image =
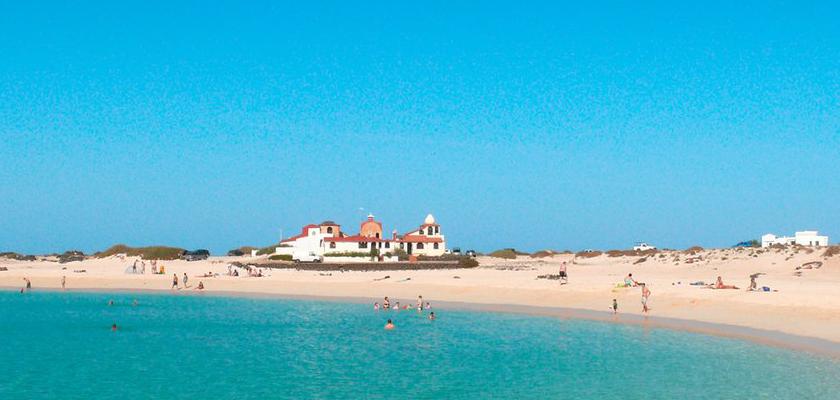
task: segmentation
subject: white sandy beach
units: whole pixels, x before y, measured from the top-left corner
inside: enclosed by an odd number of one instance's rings
[[[371,304],[387,295],[394,301],[413,304],[420,294],[434,305],[436,301],[523,306],[558,307],[596,311],[608,311],[613,298],[617,299],[621,316],[642,314],[639,288],[614,288],[630,271],[638,281],[647,283],[652,292],[650,316],[738,326],[826,340],[840,344],[840,296],[837,292],[840,281],[840,257],[823,258],[824,249],[771,249],[760,252],[755,249],[703,250],[692,256],[682,252],[662,252],[637,265],[638,256],[576,258],[570,254],[537,259],[521,255],[516,261],[479,256],[481,266],[475,269],[357,272],[325,272],[284,269],[267,270],[265,278],[225,276],[229,262],[257,263],[266,259],[221,257],[213,257],[205,261],[160,261],[166,268],[166,275],[151,275],[148,263],[145,275],[125,274],[134,259],[113,257],[61,264],[48,261],[26,262],[0,259],[0,265],[9,270],[0,272],[0,287],[21,288],[24,276],[30,279],[34,290],[45,288],[60,288],[61,276],[67,276],[67,289],[128,290],[151,290],[170,291],[172,274],[188,274],[191,293],[202,280],[207,292],[264,294],[290,296],[353,297],[370,299]],[[556,274],[561,261],[569,261],[570,284],[561,285],[555,280],[536,279],[539,275]],[[696,280],[711,283],[720,275],[726,284],[737,285],[740,290],[717,290],[688,285]],[[769,286],[773,292],[748,292],[749,275],[758,272],[766,274],[759,277],[758,286]],[[823,261],[821,268],[801,270],[801,276],[795,276],[796,267],[812,261]],[[223,275],[211,278],[198,277],[209,271]],[[698,262],[686,263],[687,258],[699,258]],[[374,281],[387,275],[389,279]]]

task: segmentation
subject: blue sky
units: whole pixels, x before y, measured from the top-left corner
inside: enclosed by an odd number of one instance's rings
[[[671,2],[367,2],[346,2],[60,2],[3,2],[0,14],[0,250],[39,253],[78,249],[95,252],[117,242],[133,245],[164,244],[222,252],[241,245],[267,245],[309,223],[332,218],[354,232],[367,212],[373,212],[388,231],[415,228],[429,211],[438,218],[450,245],[485,250],[507,247],[526,249],[625,248],[642,239],[663,247],[726,246],[770,232],[788,234],[797,229],[820,229],[837,241],[840,234],[840,32],[837,2],[705,2],[694,5]]]

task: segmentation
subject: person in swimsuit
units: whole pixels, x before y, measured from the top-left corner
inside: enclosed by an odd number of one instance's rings
[[[624,279],[624,283],[625,287],[631,287],[636,286],[638,285],[634,278],[633,279],[632,273],[629,273]]]
[[[648,305],[648,301],[651,293],[647,286],[643,284],[642,287],[642,296],[641,300],[643,307],[643,312],[646,313],[649,311]]]
[[[184,287],[187,288],[188,286],[188,277],[186,273],[184,273],[183,280]]]
[[[429,315],[429,320],[435,320],[436,318],[434,311],[433,313],[432,311]]]
[[[417,307],[419,312],[423,310],[423,298],[421,294],[418,298]]]
[[[567,269],[567,264],[564,260],[560,265],[558,274],[559,276],[559,280],[561,284],[567,284],[568,282]]]
[[[392,330],[396,327],[395,326],[392,322],[393,321],[389,319],[386,324],[384,328],[386,330]]]
[[[374,310],[377,311],[380,309],[380,306],[378,302],[375,302],[374,305]]]
[[[618,306],[617,299],[613,299],[612,310],[613,310],[613,314],[616,314],[617,312]]]
[[[173,274],[172,290],[178,288],[178,279],[177,274]]]
[[[383,305],[383,309],[390,309],[390,301],[388,297],[387,296],[384,298]]]
[[[396,305],[392,308],[398,311],[401,309],[400,306],[400,304],[398,300],[395,304]]]
[[[725,285],[722,280],[722,276],[718,276],[715,285],[712,287],[715,289],[738,289],[738,287],[733,285]]]
[[[61,283],[61,285],[63,290],[66,289],[66,276],[62,276]]]
[[[118,328],[116,324],[117,323],[113,323],[111,328],[111,332],[112,331],[114,332],[118,330]]]

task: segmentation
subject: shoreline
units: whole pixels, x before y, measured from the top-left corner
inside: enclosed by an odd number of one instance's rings
[[[554,318],[564,320],[580,320],[611,324],[634,326],[646,329],[663,329],[746,341],[760,345],[808,353],[815,356],[840,360],[840,342],[820,338],[744,326],[687,319],[657,316],[647,316],[631,313],[614,314],[604,311],[597,311],[584,308],[496,303],[484,303],[464,301],[441,301],[435,300],[435,309],[443,309],[459,311],[511,314]],[[321,301],[339,303],[370,304],[371,298],[355,296],[335,296],[252,291],[220,290],[189,291],[149,288],[75,288],[67,290],[48,287],[35,290],[37,292],[62,293],[142,294],[146,295],[183,296],[206,296],[226,298],[248,298],[286,300]],[[0,292],[18,292],[20,287],[0,286]]]

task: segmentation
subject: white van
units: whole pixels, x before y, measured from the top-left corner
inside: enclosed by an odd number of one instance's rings
[[[293,253],[292,260],[297,263],[309,262],[314,263],[318,263],[323,262],[323,257],[312,252],[297,252]]]

